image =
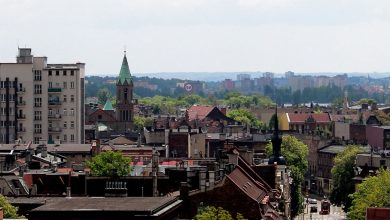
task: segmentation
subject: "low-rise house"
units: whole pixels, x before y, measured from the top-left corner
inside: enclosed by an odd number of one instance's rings
[[[283,131],[292,131],[304,134],[313,134],[317,133],[323,136],[327,132],[332,130],[330,114],[328,113],[286,113],[281,115],[280,119],[280,129]]]

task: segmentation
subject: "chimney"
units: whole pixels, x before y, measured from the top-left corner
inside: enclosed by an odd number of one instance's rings
[[[0,220],[3,220],[4,216],[3,208],[1,206],[0,208]]]
[[[47,147],[48,146],[44,145],[42,147],[41,157],[46,158],[47,156]]]
[[[222,107],[221,109],[220,107],[220,111],[225,115],[226,115],[226,110],[227,112],[226,107]]]

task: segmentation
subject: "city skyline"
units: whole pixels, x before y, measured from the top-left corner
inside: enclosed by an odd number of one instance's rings
[[[239,0],[219,1],[188,0],[154,1],[115,1],[115,3],[103,1],[79,1],[54,2],[45,0],[37,1],[16,1],[4,0],[0,12],[0,33],[2,37],[0,60],[14,63],[16,47],[30,47],[35,56],[47,55],[50,63],[65,62],[72,63],[80,61],[86,63],[86,74],[91,75],[105,75],[118,73],[124,49],[126,50],[130,68],[132,73],[187,72],[267,72],[283,73],[291,70],[297,73],[326,72],[345,73],[356,72],[369,73],[390,71],[390,64],[387,60],[390,55],[390,42],[386,40],[390,38],[390,1],[354,1],[350,0],[336,1]]]

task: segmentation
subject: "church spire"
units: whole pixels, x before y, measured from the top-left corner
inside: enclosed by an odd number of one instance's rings
[[[130,71],[127,60],[126,54],[126,50],[124,50],[124,55],[120,71],[119,76],[117,83],[123,85],[126,81],[128,84],[132,83],[132,79]]]
[[[271,140],[272,144],[272,150],[273,152],[269,159],[269,164],[273,164],[275,163],[278,165],[286,165],[286,162],[284,158],[281,154],[281,149],[282,139],[279,135],[279,126],[277,111],[277,104],[275,108],[274,123],[274,129],[273,136]]]

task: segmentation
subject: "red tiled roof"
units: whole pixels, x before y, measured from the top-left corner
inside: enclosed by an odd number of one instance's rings
[[[261,202],[267,194],[257,182],[252,178],[239,166],[237,166],[227,177],[242,191],[249,197],[258,203],[262,203]]]
[[[197,119],[201,120],[205,118],[214,108],[215,107],[209,106],[205,106],[193,105],[187,110],[188,112],[188,120],[191,121]]]
[[[304,123],[309,117],[313,117],[314,120],[318,123],[327,123],[331,121],[329,114],[330,113],[287,113],[288,117],[289,117],[290,123]]]

